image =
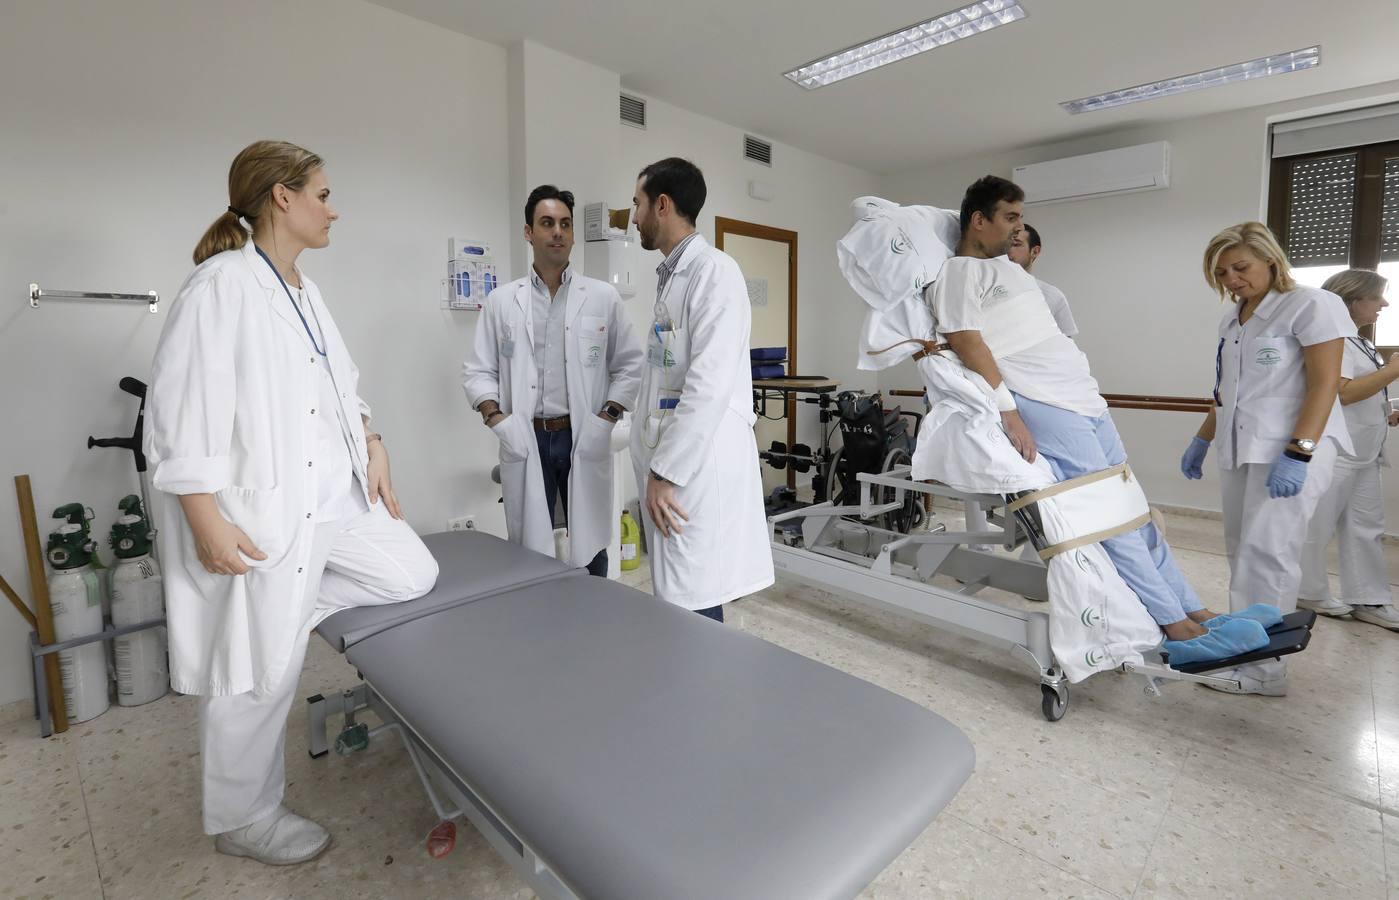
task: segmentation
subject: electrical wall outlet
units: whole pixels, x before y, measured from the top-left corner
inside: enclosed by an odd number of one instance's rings
[[[448,520],[448,531],[476,531],[476,521],[474,515],[466,515]]]

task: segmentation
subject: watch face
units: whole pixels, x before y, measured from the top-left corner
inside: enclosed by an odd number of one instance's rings
[[[1306,451],[1310,451],[1315,450],[1316,442],[1312,440],[1303,439],[1299,439],[1295,441],[1298,447]]]

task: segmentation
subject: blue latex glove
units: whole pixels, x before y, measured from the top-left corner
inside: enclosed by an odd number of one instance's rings
[[[1308,463],[1288,457],[1284,454],[1279,457],[1272,466],[1267,483],[1270,497],[1274,499],[1292,497],[1298,494],[1306,481],[1308,467]]]
[[[1191,441],[1181,460],[1181,471],[1187,479],[1196,480],[1202,478],[1202,465],[1206,457],[1210,443],[1195,435]]]

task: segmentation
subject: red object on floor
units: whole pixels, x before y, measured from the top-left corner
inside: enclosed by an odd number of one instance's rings
[[[440,859],[446,856],[455,846],[457,831],[455,823],[451,821],[445,821],[440,823],[431,830],[427,839],[427,849],[430,856],[435,859]]]

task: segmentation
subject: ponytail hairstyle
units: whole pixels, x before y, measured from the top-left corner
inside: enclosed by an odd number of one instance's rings
[[[249,233],[240,222],[240,218],[255,227],[267,209],[273,187],[279,183],[294,191],[303,189],[310,174],[324,165],[322,158],[299,146],[284,141],[258,141],[244,148],[235,158],[229,170],[228,182],[229,208],[209,226],[194,251],[193,258],[196,265],[223,251],[242,248],[249,238]]]

